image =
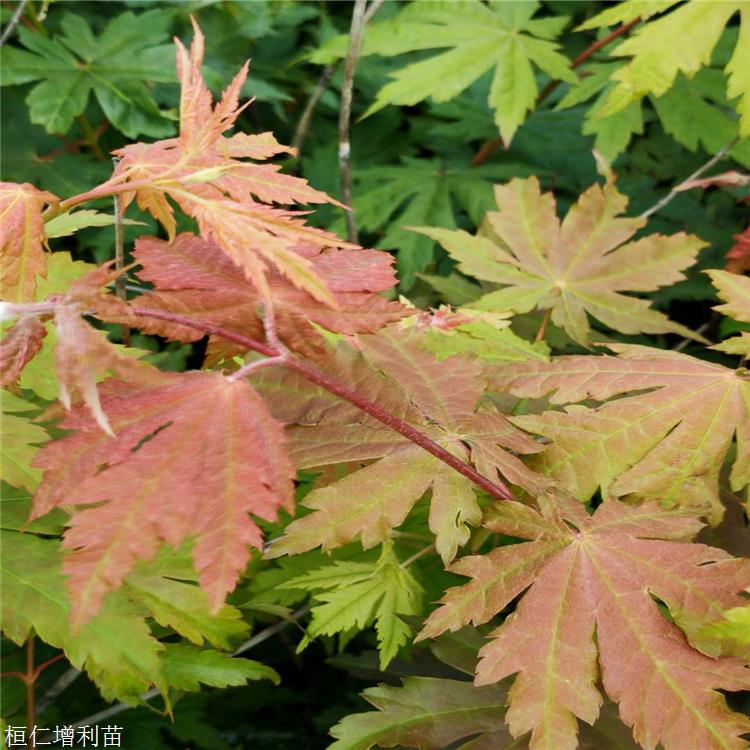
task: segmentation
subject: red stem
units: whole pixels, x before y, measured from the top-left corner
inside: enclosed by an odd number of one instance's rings
[[[575,58],[571,64],[571,69],[575,69],[595,53],[615,39],[625,34],[641,21],[640,16],[628,23],[622,25],[603,38],[593,43]],[[499,150],[502,144],[502,139],[496,138],[485,142],[472,160],[472,166],[480,166]],[[537,107],[563,82],[559,79],[550,81],[540,93],[536,102]]]
[[[283,365],[297,372],[308,380],[350,403],[405,437],[454,469],[480,487],[494,498],[513,501],[514,497],[509,488],[502,482],[495,483],[485,477],[468,464],[446,450],[426,435],[364,396],[332,378],[312,364],[238,333],[204,321],[197,321],[185,316],[170,312],[134,306],[130,308],[135,315],[164,320],[219,336],[270,357],[283,358]]]
[[[27,649],[26,654],[27,658],[26,665],[26,675],[25,679],[26,687],[26,696],[27,724],[29,728],[35,726],[36,720],[36,703],[35,682],[37,676],[35,672],[35,635],[30,635],[27,642]]]

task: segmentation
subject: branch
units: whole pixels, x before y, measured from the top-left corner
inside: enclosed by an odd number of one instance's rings
[[[603,38],[594,42],[571,62],[571,69],[577,68],[591,56],[615,39],[628,32],[642,20],[638,17],[630,22],[622,25]],[[472,166],[482,166],[491,156],[495,154],[502,145],[502,138],[495,138],[485,142],[472,160]],[[563,81],[559,80],[549,81],[538,97],[536,103],[537,108]]]
[[[333,75],[337,69],[340,61],[326,65],[307,103],[296,128],[291,144],[292,148],[296,149],[298,157],[307,134],[311,120],[315,110]]]
[[[351,242],[357,243],[357,233],[356,220],[351,209],[351,167],[350,122],[354,74],[361,47],[362,33],[365,21],[365,12],[367,0],[355,0],[350,30],[349,46],[344,68],[344,77],[342,85],[339,119],[339,138],[338,153],[342,190],[342,202],[349,208],[345,212],[345,217],[347,229],[347,239]]]
[[[248,349],[259,352],[271,358],[281,358],[280,364],[295,371],[311,382],[347,401],[408,439],[451,467],[480,487],[491,496],[501,500],[513,500],[514,496],[503,482],[494,483],[468,464],[445,449],[426,435],[358,392],[341,383],[310,363],[238,333],[207,322],[195,320],[189,317],[174,313],[140,307],[131,307],[132,311],[135,315],[160,319],[216,335],[239,344]]]
[[[727,155],[740,140],[739,134],[729,143],[720,150],[704,164],[670,190],[671,191],[650,208],[640,214],[640,218],[647,218],[649,217],[672,201],[681,190],[682,186],[691,181],[698,178],[710,169]]]
[[[20,21],[25,8],[29,0],[20,0],[10,20],[3,30],[0,36],[0,47],[4,44]]]

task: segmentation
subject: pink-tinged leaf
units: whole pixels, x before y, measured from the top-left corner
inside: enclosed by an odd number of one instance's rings
[[[703,188],[715,186],[724,187],[740,187],[750,184],[750,174],[739,173],[735,169],[709,177],[693,179],[679,184],[676,189],[678,191],[684,191],[695,188]]]
[[[24,367],[41,349],[47,332],[45,327],[36,317],[23,317],[9,330],[0,343],[0,385],[4,387],[15,383]]]
[[[494,189],[499,211],[488,213],[480,236],[472,237],[464,232],[441,229],[419,229],[442,244],[464,272],[499,286],[470,305],[481,310],[526,312],[535,309],[552,311],[552,321],[563,328],[575,341],[588,346],[593,338],[588,315],[623,333],[674,333],[703,340],[691,331],[650,308],[647,301],[622,293],[651,291],[684,278],[683,271],[695,262],[696,254],[706,244],[698,238],[681,233],[670,236],[650,235],[634,241],[629,241],[646,220],[620,216],[627,208],[627,198],[616,190],[611,173],[604,186],[594,185],[582,194],[561,223],[557,217],[554,199],[550,193],[542,193],[537,178],[517,179]]]
[[[750,226],[743,232],[734,236],[735,243],[728,251],[726,257],[726,270],[730,272],[739,274],[750,270]]]
[[[195,219],[205,240],[214,242],[266,298],[271,296],[266,278],[273,267],[292,284],[321,302],[335,308],[336,304],[331,292],[310,261],[298,248],[301,243],[308,243],[319,250],[327,247],[354,248],[331,233],[305,225],[303,212],[279,208],[272,204],[338,203],[300,178],[281,173],[278,166],[242,161],[245,157],[257,161],[290,150],[278,144],[271,134],[224,136],[244,107],[239,105],[239,93],[248,71],[245,64],[215,106],[200,71],[204,53],[204,38],[196,23],[190,52],[176,39],[178,73],[182,84],[179,137],[148,144],[138,143],[126,146],[115,152],[119,159],[113,177],[98,190],[121,189],[124,184],[133,183],[135,189],[122,193],[123,211],[133,200],[164,226],[170,238],[174,238],[176,226],[172,201],[185,213]]]
[[[564,356],[547,363],[534,361],[495,368],[488,376],[492,389],[522,397],[548,397],[551,404],[571,404],[591,400],[605,402],[599,406],[569,406],[563,411],[547,411],[541,414],[512,418],[513,423],[552,440],[542,453],[530,458],[530,467],[554,478],[580,500],[588,500],[600,486],[605,495],[652,499],[673,506],[691,507],[706,513],[716,523],[724,512],[719,499],[719,474],[734,438],[737,442],[737,456],[730,477],[732,488],[739,491],[750,479],[747,461],[749,436],[746,426],[750,421],[750,380],[747,373],[678,353],[622,344],[610,345],[620,356]]]
[[[328,249],[311,246],[302,248],[299,254],[325,282],[336,303],[336,308],[323,305],[306,292],[297,288],[279,273],[269,271],[266,278],[273,300],[277,330],[281,338],[290,348],[308,355],[320,355],[328,351],[324,340],[312,323],[342,334],[370,332],[410,314],[408,308],[373,293],[390,287],[393,283],[392,256],[377,251]],[[192,234],[182,233],[171,242],[149,237],[137,240],[134,257],[143,267],[138,276],[153,284],[158,293],[146,296],[140,303],[149,307],[176,312],[239,332],[259,341],[266,340],[260,313],[264,299],[261,293],[216,245]],[[159,320],[140,318],[138,324],[142,330],[182,341],[194,341],[204,336],[201,331]],[[244,352],[243,348],[212,336],[209,342],[209,361],[214,361]]]
[[[297,398],[299,388],[286,377],[273,387],[277,374],[265,374],[260,382],[271,403],[278,402],[280,410],[298,422],[289,428],[292,456],[298,467],[380,459],[337,482],[313,490],[302,502],[315,511],[289,524],[282,540],[273,546],[272,555],[297,553],[321,545],[328,550],[360,537],[363,545],[370,546],[386,539],[391,529],[402,523],[413,506],[428,489],[432,490],[429,524],[436,537],[437,548],[446,563],[451,561],[481,519],[474,483],[398,435],[348,407],[327,408],[325,396],[309,400],[313,412],[305,412]],[[394,326],[360,338],[362,355],[352,355],[348,361],[340,359],[337,368],[349,386],[364,393],[462,461],[470,462],[491,481],[498,482],[503,476],[530,492],[539,492],[551,484],[549,480],[529,470],[514,453],[532,453],[542,447],[489,406],[477,411],[483,391],[482,363],[459,355],[442,362],[424,348],[420,331],[400,330]],[[297,413],[292,416],[287,400],[292,402]]]
[[[60,505],[99,505],[74,513],[63,543],[70,551],[65,563],[77,622],[84,622],[97,611],[106,592],[117,587],[139,559],[150,559],[163,541],[175,546],[187,538],[195,538],[193,557],[202,587],[207,591],[212,607],[217,610],[247,564],[250,546],[261,547],[263,535],[249,514],[273,521],[280,506],[291,509],[293,469],[286,455],[281,424],[272,418],[258,394],[244,381],[231,382],[218,373],[195,373],[178,375],[161,375],[158,382],[138,387],[114,380],[102,385],[102,405],[117,437],[111,438],[100,432],[83,409],[75,409],[60,425],[76,432],[50,444],[38,453],[35,465],[46,470],[43,482],[34,499],[34,518]]]
[[[95,329],[84,320],[77,305],[60,303],[56,308],[54,318],[57,335],[55,351],[56,368],[60,386],[60,400],[66,409],[70,410],[75,400],[82,399],[88,407],[100,428],[109,434],[113,434],[106,415],[101,407],[97,386],[97,377],[110,372],[118,377],[135,379],[152,376],[148,366],[118,352],[106,337],[106,333]]]
[[[602,699],[596,686],[600,671],[605,694],[618,705],[621,719],[632,728],[635,739],[645,749],[684,750],[689,746],[709,750],[739,750],[748,746],[739,736],[750,729],[747,718],[730,711],[718,690],[742,690],[750,687],[750,670],[739,658],[710,658],[689,645],[682,631],[661,614],[653,596],[665,603],[677,622],[691,633],[732,602],[743,603],[742,591],[750,584],[750,560],[731,559],[725,552],[700,545],[654,539],[667,528],[672,518],[683,535],[696,528],[696,523],[652,503],[634,507],[608,500],[590,517],[579,517],[575,528],[559,525],[557,533],[532,510],[511,503],[490,525],[495,530],[515,529],[529,537],[537,526],[537,540],[495,549],[487,555],[462,558],[451,567],[452,571],[473,580],[444,594],[443,605],[428,618],[419,639],[489,621],[522,591],[528,589],[513,613],[490,636],[494,639],[481,649],[476,684],[488,685],[515,673],[507,719],[514,738],[531,731],[529,750],[577,748],[577,718],[590,723],[596,719]]]
[[[29,183],[20,184],[0,182],[0,277],[2,281],[2,299],[15,302],[27,302],[34,301],[36,297],[36,276],[46,277],[46,261],[44,251],[44,221],[42,217],[42,210],[45,204],[57,202],[57,197],[48,192],[39,190]]]

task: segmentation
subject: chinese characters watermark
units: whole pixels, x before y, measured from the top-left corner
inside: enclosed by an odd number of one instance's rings
[[[71,725],[65,726],[55,726],[54,728],[34,726],[30,728],[10,725],[4,730],[6,748],[35,748],[47,746],[65,748],[96,748],[121,747],[122,733],[123,728],[115,725],[86,725],[75,728]]]

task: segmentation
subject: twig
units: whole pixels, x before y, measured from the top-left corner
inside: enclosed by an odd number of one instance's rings
[[[0,47],[5,43],[12,33],[13,31],[20,21],[28,1],[29,0],[20,0],[10,20],[3,30],[0,36]]]
[[[311,120],[315,110],[333,75],[338,67],[340,60],[326,66],[323,71],[307,103],[296,128],[291,145],[297,152],[298,157],[300,152],[308,131]]]
[[[640,214],[640,218],[648,218],[656,212],[664,207],[674,199],[680,190],[681,186],[699,177],[724,158],[740,140],[740,136],[736,136],[733,140],[721,149],[704,164],[670,190],[671,191],[650,208]]]
[[[639,17],[630,22],[622,25],[603,38],[593,43],[573,60],[571,64],[571,70],[578,67],[595,53],[615,39],[627,33],[641,21]],[[485,142],[472,160],[472,166],[482,166],[502,145],[502,138],[495,138]],[[563,81],[557,79],[549,82],[538,96],[536,103],[537,108]]]
[[[231,656],[238,656],[271,637],[291,624],[309,612],[310,607],[306,605],[297,610],[286,619],[278,622],[264,629],[243,643],[238,649],[233,652]],[[99,723],[106,719],[137,706],[121,702],[100,711],[84,718],[72,725],[74,729],[85,726]],[[151,688],[139,697],[143,701],[147,701],[157,696],[160,691],[156,688]]]
[[[543,341],[546,333],[546,330],[551,318],[553,308],[550,308],[545,311],[534,339],[534,343],[537,343]]]
[[[469,464],[452,454],[419,430],[394,415],[362,394],[331,377],[311,363],[293,356],[285,356],[283,362],[284,366],[298,373],[311,382],[347,401],[416,444],[466,477],[494,498],[504,500],[513,500],[514,496],[503,481],[493,482],[481,474]],[[165,320],[218,336],[270,357],[279,357],[282,353],[277,349],[236,332],[221,327],[205,321],[200,321],[175,313],[134,306],[130,308],[135,315]]]
[[[400,563],[400,566],[403,568],[409,567],[412,563],[431,552],[435,551],[435,544],[431,544],[417,552],[411,556],[406,560]]]
[[[268,627],[256,634],[252,636],[237,648],[232,654],[232,656],[237,656],[251,649],[260,643],[268,639],[288,626],[292,624],[305,615],[310,611],[310,605],[304,605],[286,618]]]
[[[30,635],[27,641],[26,648],[26,676],[25,680],[26,686],[26,703],[27,723],[28,727],[33,727],[36,723],[35,684],[37,675],[35,673],[35,635]]]
[[[342,86],[339,119],[339,138],[338,153],[342,191],[342,201],[348,208],[345,212],[348,241],[357,243],[358,237],[355,215],[352,210],[351,185],[351,161],[350,124],[354,74],[361,47],[362,33],[365,21],[365,13],[367,0],[355,0],[350,30],[349,46],[344,68],[344,76]]]
[[[313,114],[324,92],[338,68],[340,59],[325,67],[307,103],[296,128],[291,145],[296,150],[298,157],[306,137]],[[374,0],[368,5],[364,19],[365,26],[374,17],[386,0]]]
[[[37,713],[40,714],[48,707],[53,704],[56,700],[83,672],[75,667],[71,667],[63,672],[39,700],[37,706]]]

